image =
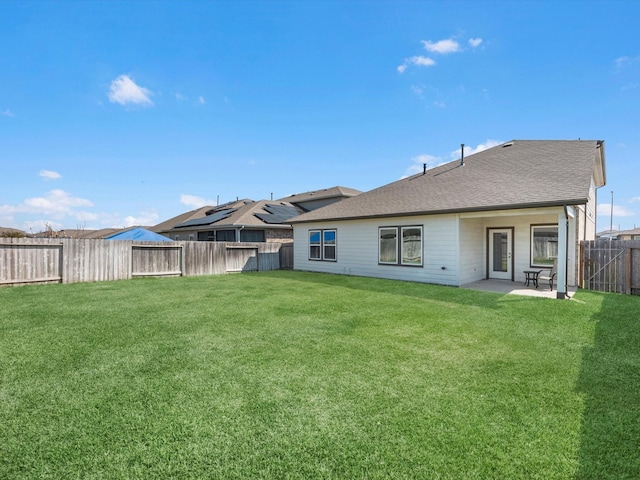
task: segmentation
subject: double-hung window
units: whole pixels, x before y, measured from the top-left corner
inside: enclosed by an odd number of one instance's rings
[[[324,230],[309,230],[309,259],[312,260],[336,261],[337,257],[337,233],[335,229],[328,229]]]
[[[394,265],[422,266],[423,262],[423,230],[422,226],[407,226],[397,227],[379,227],[379,264]]]

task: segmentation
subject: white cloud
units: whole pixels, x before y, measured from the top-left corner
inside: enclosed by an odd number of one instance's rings
[[[42,170],[39,172],[39,176],[46,180],[53,180],[60,179],[61,177],[62,176],[58,173],[54,171],[46,170]]]
[[[446,162],[440,158],[430,155],[425,154],[421,154],[411,159],[412,163],[407,169],[402,177],[404,178],[424,172],[424,165],[426,164],[427,169],[433,168]]]
[[[619,57],[614,60],[616,67],[620,68],[624,66],[629,63],[630,63],[631,60],[630,57],[626,56],[621,56],[623,57]]]
[[[124,227],[139,226],[143,226],[156,225],[158,218],[158,213],[154,210],[144,211],[139,213],[141,214],[137,216],[128,216],[124,218]]]
[[[175,96],[176,100],[180,101],[184,101],[188,99],[188,97],[180,93],[176,93]]]
[[[128,75],[121,75],[111,82],[111,83],[108,95],[109,99],[112,103],[118,103],[122,105],[133,104],[147,106],[152,106],[153,103],[149,97],[154,93],[149,90],[136,84]]]
[[[436,42],[426,41],[421,41],[427,51],[434,53],[443,54],[455,53],[462,50],[458,42],[452,39],[445,39]]]
[[[200,103],[202,105],[206,104],[206,101],[203,96],[199,96],[198,99],[198,103]]]
[[[435,156],[426,154],[422,154],[412,158],[412,165],[408,167],[402,178],[405,178],[417,174],[422,173],[424,169],[424,164],[426,164],[427,169],[430,169],[458,159],[461,157],[461,149],[459,148],[450,153],[448,158]],[[475,148],[465,145],[464,149],[465,157],[499,145],[504,142],[488,139],[487,141],[476,146]]]
[[[639,62],[640,60],[640,56],[631,57],[627,56],[623,56],[616,58],[614,61],[616,68],[621,69],[635,64]]]
[[[420,56],[415,56],[405,59],[404,63],[396,68],[399,73],[403,73],[409,65],[424,66],[433,66],[436,62],[432,59],[428,57]]]
[[[72,209],[79,207],[89,207],[94,206],[92,202],[86,199],[72,196],[60,189],[56,189],[49,192],[46,196],[40,197],[28,198],[18,207],[18,211],[29,213],[38,213],[46,215],[63,215],[71,213]]]
[[[217,203],[215,201],[201,197],[185,194],[180,195],[180,203],[191,207],[198,208],[209,205],[213,206]]]
[[[418,56],[414,56],[408,59],[409,63],[414,65],[421,66],[431,66],[435,65],[435,61],[432,59],[428,57]]]
[[[7,109],[3,111],[0,111],[0,115],[6,116],[8,117],[12,117],[14,116],[13,112],[12,112],[8,109]]]
[[[9,215],[17,213],[23,213],[45,215],[51,215],[58,219],[68,215],[74,215],[74,208],[83,207],[90,207],[94,205],[91,201],[77,197],[72,196],[62,190],[55,189],[49,192],[44,196],[40,197],[27,198],[21,204],[15,205],[0,205],[0,214]]]
[[[56,189],[47,193],[43,196],[27,198],[20,204],[10,204],[0,205],[0,218],[10,219],[12,225],[21,222],[20,228],[26,231],[42,231],[48,225],[55,229],[60,225],[62,221],[68,221],[69,218],[80,220],[90,214],[77,210],[82,207],[92,207],[93,203],[89,200],[73,196],[62,190]],[[18,220],[18,218],[25,215],[37,216],[39,220]]]
[[[464,152],[465,156],[469,156],[499,145],[504,142],[489,139],[485,142],[477,145],[475,148],[468,145],[464,145]],[[451,152],[451,158],[455,160],[461,157],[461,147]]]
[[[636,197],[634,197],[629,200],[632,203],[636,202],[640,202],[640,196]]]
[[[613,217],[628,217],[636,215],[637,213],[623,206],[613,204]],[[605,204],[598,204],[597,209],[597,214],[600,215],[609,217],[611,214],[611,206],[610,202]]]
[[[458,52],[461,52],[465,49],[455,40],[450,38],[434,42],[429,40],[421,40],[424,49],[431,53],[439,55],[445,55]],[[397,71],[402,74],[406,71],[408,67],[412,65],[421,66],[432,66],[437,63],[431,58],[423,56],[414,56],[406,59],[402,64],[397,67]],[[480,38],[469,38],[468,43],[471,48],[476,48],[484,41]]]

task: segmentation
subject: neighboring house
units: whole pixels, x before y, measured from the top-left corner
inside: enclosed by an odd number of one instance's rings
[[[175,240],[212,241],[293,242],[293,228],[286,221],[293,216],[325,206],[362,193],[358,190],[337,186],[329,188],[292,195],[276,200],[257,202],[249,199],[239,200],[218,206],[207,206],[192,210],[158,224],[149,229]],[[273,206],[265,209],[265,205],[273,205],[280,213],[276,217],[272,212]],[[234,210],[233,215],[225,215],[218,212]],[[213,214],[224,218],[212,217]],[[285,222],[279,225],[278,221]]]
[[[618,240],[640,240],[640,228],[635,228],[631,230],[629,230],[619,231],[617,237]]]
[[[294,269],[367,276],[458,286],[489,278],[525,282],[524,270],[548,268],[558,259],[558,298],[566,297],[567,285],[574,286],[577,282],[579,241],[596,238],[596,189],[605,184],[604,141],[538,141],[514,140],[457,161],[451,162],[300,216],[290,221],[294,227]]]
[[[596,235],[596,239],[611,239],[613,240],[618,239],[618,235],[622,232],[618,230],[603,230],[605,231],[598,232]]]
[[[213,206],[204,206],[179,215],[147,229],[154,232],[163,234],[168,236],[165,232],[170,232],[172,228],[187,221],[205,217],[208,211],[217,208]]]
[[[288,202],[297,206],[306,212],[314,210],[342,200],[356,196],[362,193],[361,191],[354,189],[338,186],[330,188],[307,192],[299,194],[295,194],[279,199],[279,201]]]
[[[59,238],[82,239],[103,239],[108,236],[134,227],[123,228],[125,229],[113,228],[106,228],[97,230],[87,229],[63,229],[58,231],[48,230],[35,234],[34,237],[39,238]]]
[[[293,232],[288,220],[302,213],[301,209],[287,202],[262,200],[258,201],[243,199],[208,209],[204,216],[188,220],[178,224],[167,230],[153,229],[163,235],[175,240],[200,241],[244,242],[293,242]]]

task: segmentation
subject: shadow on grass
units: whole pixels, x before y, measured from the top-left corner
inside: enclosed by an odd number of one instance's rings
[[[640,297],[611,294],[603,294],[602,308],[593,318],[597,322],[593,345],[585,349],[580,374],[576,389],[585,395],[585,401],[576,479],[640,479]]]

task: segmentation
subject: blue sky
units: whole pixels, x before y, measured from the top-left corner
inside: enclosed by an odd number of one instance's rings
[[[367,191],[419,170],[424,162],[432,166],[458,157],[461,143],[466,144],[465,155],[511,139],[605,139],[608,184],[599,190],[598,230],[609,228],[612,190],[615,228],[640,228],[640,42],[637,35],[640,1],[459,2],[385,1],[219,1],[71,1],[0,1],[0,165],[0,225],[36,232],[46,228],[96,228],[153,225],[196,207],[243,198],[268,199],[339,185]]]

